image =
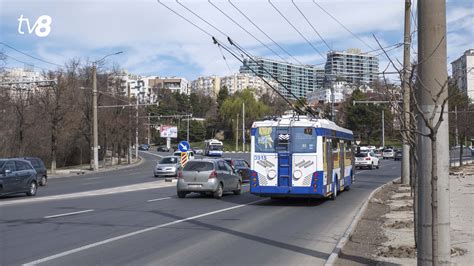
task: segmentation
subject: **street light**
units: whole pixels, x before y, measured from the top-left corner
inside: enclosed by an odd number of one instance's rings
[[[115,53],[109,54],[100,59],[93,62],[92,63],[92,92],[93,100],[92,98],[93,104],[93,158],[94,161],[93,168],[94,171],[98,170],[99,166],[98,145],[98,117],[97,112],[98,108],[97,103],[97,93],[98,95],[97,86],[96,64],[106,59],[107,57],[120,54],[124,52],[120,51]]]

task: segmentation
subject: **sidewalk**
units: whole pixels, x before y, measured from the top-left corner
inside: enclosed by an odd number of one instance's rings
[[[69,167],[56,169],[56,174],[51,174],[48,169],[48,179],[62,178],[67,177],[79,176],[96,173],[106,172],[114,170],[124,169],[141,165],[143,163],[146,161],[143,157],[139,156],[138,159],[134,159],[130,165],[125,163],[120,165],[107,165],[104,167],[100,161],[99,164],[99,169],[96,171],[92,171],[90,168],[90,164],[86,164]]]
[[[416,250],[414,244],[413,201],[411,197],[409,187],[405,187],[398,184],[391,184],[378,192],[370,201],[368,207],[341,253],[335,265],[365,265],[370,264],[391,265],[395,264],[408,265],[416,265]],[[474,165],[467,165],[450,171],[450,196],[452,263],[456,265],[472,265],[474,261]]]

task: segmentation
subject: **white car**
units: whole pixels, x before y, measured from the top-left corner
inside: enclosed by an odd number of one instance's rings
[[[188,153],[188,160],[192,160],[196,159],[194,157],[194,153],[195,152],[191,151],[186,152]],[[181,154],[181,151],[175,151],[173,154],[173,156],[176,156],[180,158]]]
[[[375,168],[379,169],[380,165],[380,161],[379,158],[377,158],[373,152],[361,152],[355,155],[355,167],[357,168],[361,168],[365,167],[369,169],[371,169]]]
[[[392,149],[384,149],[383,152],[383,159],[393,159],[395,156],[395,151]]]

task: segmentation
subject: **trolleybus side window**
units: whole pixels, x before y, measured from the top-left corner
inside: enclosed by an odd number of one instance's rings
[[[276,128],[274,127],[260,127],[256,129],[255,140],[255,152],[264,152],[271,153],[275,152],[276,138]]]
[[[311,127],[296,127],[292,129],[291,139],[292,137],[292,152],[297,153],[315,153],[316,151],[316,135],[315,130]]]

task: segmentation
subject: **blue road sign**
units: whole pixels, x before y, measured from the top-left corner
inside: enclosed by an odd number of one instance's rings
[[[181,141],[178,146],[179,150],[182,152],[188,152],[190,149],[190,144],[186,141]]]

